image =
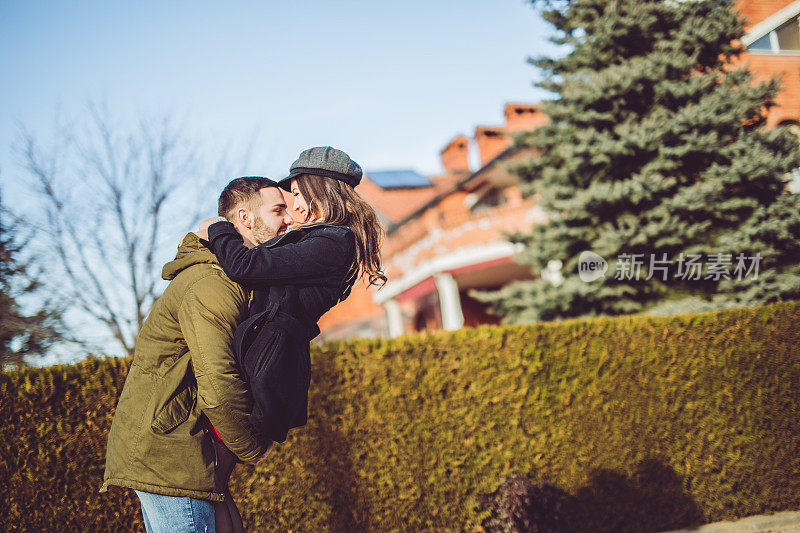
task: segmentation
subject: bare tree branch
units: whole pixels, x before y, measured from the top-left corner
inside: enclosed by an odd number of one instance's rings
[[[206,165],[213,172],[203,172],[203,158],[197,144],[186,139],[181,128],[168,117],[156,123],[142,121],[137,128],[120,128],[112,122],[106,109],[90,102],[85,130],[58,129],[54,143],[45,150],[31,133],[21,133],[20,154],[25,169],[32,179],[42,212],[37,231],[54,264],[51,276],[53,294],[60,294],[70,306],[99,323],[128,355],[133,352],[135,338],[161,289],[160,265],[171,258],[177,236],[189,229],[203,216],[208,216],[207,202],[195,200],[200,195],[216,197],[217,192],[232,176],[229,149],[212,165]]]

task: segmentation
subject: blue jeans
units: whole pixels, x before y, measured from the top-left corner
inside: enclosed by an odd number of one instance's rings
[[[195,498],[167,496],[136,490],[135,491],[141,503],[142,512],[147,533],[215,533],[215,521],[214,506],[211,502]]]

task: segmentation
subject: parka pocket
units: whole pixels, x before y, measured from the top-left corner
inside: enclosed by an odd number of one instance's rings
[[[183,380],[182,387],[156,414],[151,424],[151,428],[155,433],[162,434],[166,434],[172,431],[177,427],[188,419],[197,402],[197,389],[194,380]]]

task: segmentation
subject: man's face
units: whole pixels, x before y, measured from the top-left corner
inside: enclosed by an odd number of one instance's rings
[[[261,244],[285,232],[287,228],[293,221],[291,216],[287,210],[287,205],[283,195],[278,187],[266,187],[259,191],[261,199],[261,205],[253,214],[253,220],[251,228],[253,242],[257,245]]]

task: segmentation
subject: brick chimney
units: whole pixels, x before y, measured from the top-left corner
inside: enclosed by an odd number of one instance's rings
[[[475,137],[479,150],[481,168],[512,145],[512,139],[504,133],[504,128],[500,127],[477,127],[475,131]]]
[[[440,151],[441,161],[446,172],[456,172],[469,171],[469,139],[462,135],[458,135],[446,146]]]
[[[541,112],[536,105],[532,104],[508,103],[505,107],[506,130],[509,132],[532,130],[548,122],[548,116]]]

